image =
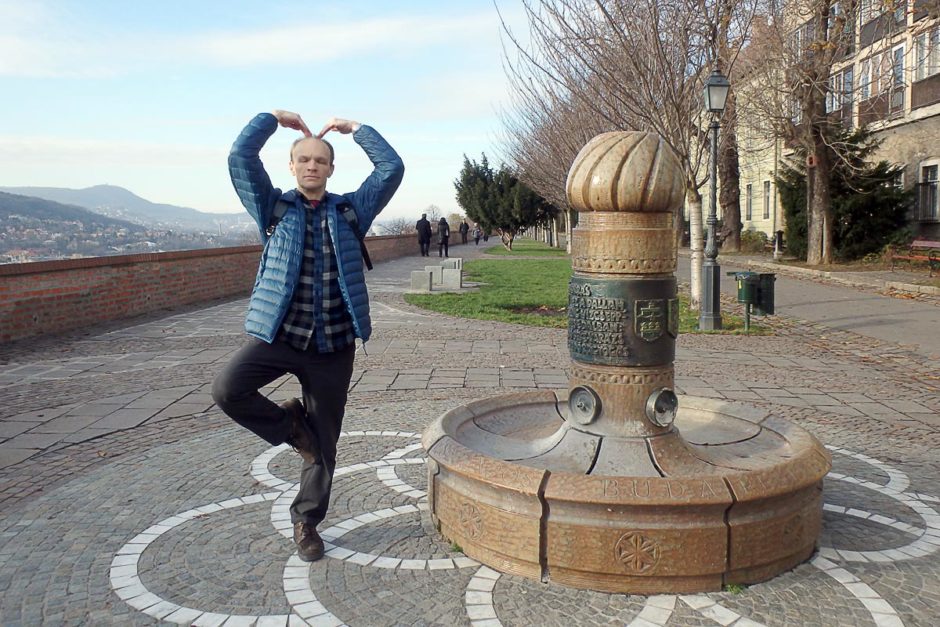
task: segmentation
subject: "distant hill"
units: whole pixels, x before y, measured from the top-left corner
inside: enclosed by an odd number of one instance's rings
[[[39,198],[0,192],[0,221],[8,225],[12,216],[22,216],[27,218],[44,222],[71,222],[80,221],[88,227],[112,228],[124,228],[132,232],[138,232],[143,231],[143,227],[128,221],[109,217],[78,206],[61,203]]]
[[[201,212],[191,208],[151,202],[122,187],[107,185],[98,185],[89,188],[75,189],[48,187],[0,187],[0,191],[25,196],[30,196],[60,203],[82,207],[99,214],[151,227],[172,228],[186,230],[218,230],[220,221],[223,228],[248,220],[246,213],[218,214]]]

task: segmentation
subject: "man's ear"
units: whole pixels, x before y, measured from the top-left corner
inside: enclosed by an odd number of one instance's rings
[[[327,176],[327,178],[331,177],[334,172],[335,168],[335,162],[334,164],[330,164],[330,168],[329,173]]]
[[[291,159],[289,163],[289,167],[290,171],[293,176],[296,176],[295,167],[295,165],[292,159]]]

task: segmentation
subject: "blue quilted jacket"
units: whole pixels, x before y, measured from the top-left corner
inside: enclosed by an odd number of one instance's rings
[[[250,302],[245,326],[247,333],[269,343],[273,341],[287,312],[300,274],[305,232],[305,221],[301,195],[295,189],[284,193],[273,186],[259,156],[261,148],[279,126],[273,114],[261,113],[249,122],[233,145],[229,157],[230,176],[240,200],[259,227],[263,244],[262,257]],[[357,214],[359,230],[365,234],[379,212],[385,207],[400,184],[404,171],[403,162],[391,146],[371,127],[363,125],[352,135],[376,167],[356,192],[340,195],[328,193],[321,202],[326,209],[329,233],[338,259],[339,282],[344,302],[352,318],[356,336],[367,342],[371,334],[369,303],[359,242],[349,223],[336,208],[342,204],[349,204]],[[276,203],[280,198],[291,204],[270,238],[265,233]]]

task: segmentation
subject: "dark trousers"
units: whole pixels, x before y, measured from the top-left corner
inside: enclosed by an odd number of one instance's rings
[[[430,239],[419,239],[419,243],[421,251],[421,256],[429,256]]]
[[[448,250],[449,238],[441,238],[439,242],[439,257],[448,257]]]
[[[349,383],[352,375],[355,352],[355,344],[333,353],[320,354],[313,351],[298,351],[285,342],[275,341],[272,345],[253,338],[249,344],[240,349],[214,380],[212,392],[216,404],[233,420],[273,445],[283,444],[291,431],[290,421],[281,407],[257,391],[264,386],[287,373],[295,375],[301,384],[308,422],[318,441],[320,456],[316,464],[304,463],[301,473],[299,491],[290,508],[292,522],[304,522],[315,525],[324,519],[328,509],[333,475],[336,463],[337,445],[342,426]]]

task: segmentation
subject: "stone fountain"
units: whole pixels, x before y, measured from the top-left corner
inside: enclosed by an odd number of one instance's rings
[[[432,518],[440,532],[470,556],[500,571],[581,588],[627,593],[683,593],[718,590],[725,584],[749,584],[766,580],[810,558],[822,526],[822,480],[832,466],[828,453],[811,434],[765,410],[712,400],[674,394],[675,343],[678,330],[675,219],[684,197],[683,176],[676,156],[655,133],[615,132],[597,136],[580,151],[566,180],[569,203],[581,213],[572,240],[573,275],[569,287],[570,388],[566,396],[543,390],[475,401],[445,413],[424,431],[423,444],[429,454],[429,495]]]

